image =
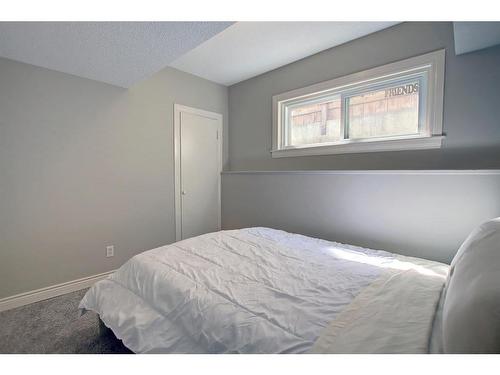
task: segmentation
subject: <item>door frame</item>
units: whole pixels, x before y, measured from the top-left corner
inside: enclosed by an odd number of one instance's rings
[[[223,115],[219,113],[204,110],[174,103],[174,171],[175,221],[175,233],[176,241],[180,241],[182,238],[182,216],[181,177],[182,173],[181,168],[181,134],[180,130],[181,124],[181,113],[188,113],[216,120],[218,124],[218,131],[217,135],[219,141],[218,160],[218,229],[221,230],[221,175],[223,167]]]

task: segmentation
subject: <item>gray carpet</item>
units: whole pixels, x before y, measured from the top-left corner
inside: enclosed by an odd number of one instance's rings
[[[131,353],[120,340],[116,339],[112,333],[100,334],[97,314],[89,312],[79,318],[78,305],[86,290],[82,290],[11,310],[0,312],[0,353],[89,353],[93,354],[102,353]]]

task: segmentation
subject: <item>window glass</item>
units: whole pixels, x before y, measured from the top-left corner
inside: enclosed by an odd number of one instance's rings
[[[346,98],[347,114],[347,138],[352,139],[409,135],[415,135],[419,133],[419,81],[415,81],[394,86],[366,92]]]
[[[445,49],[434,52],[347,75],[293,90],[273,96],[272,141],[271,155],[273,158],[370,152],[413,150],[440,148],[445,135],[442,134],[442,121],[445,55]]]
[[[336,97],[317,103],[296,105],[289,109],[288,114],[288,130],[287,145],[298,145],[322,143],[339,141],[341,138],[341,102],[340,97]]]

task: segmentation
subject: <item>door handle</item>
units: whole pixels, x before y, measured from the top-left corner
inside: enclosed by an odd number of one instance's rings
[[[186,195],[187,194],[185,190],[182,190],[181,193],[182,195]]]

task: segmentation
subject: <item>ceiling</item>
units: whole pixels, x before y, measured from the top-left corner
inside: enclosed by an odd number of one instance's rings
[[[159,71],[165,67],[170,66],[224,85],[230,85],[260,74],[335,46],[391,26],[398,22],[181,22],[0,22],[0,57],[6,58],[126,88]]]
[[[209,40],[183,55],[173,62],[170,66],[228,86],[306,57],[321,51],[347,42],[391,26],[398,22],[237,22]]]
[[[0,22],[0,57],[6,58],[127,88],[139,81],[159,71],[183,54],[230,26],[233,22]]]

